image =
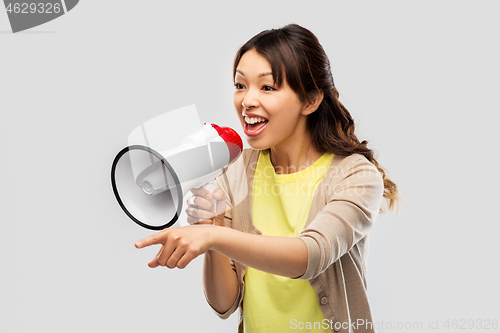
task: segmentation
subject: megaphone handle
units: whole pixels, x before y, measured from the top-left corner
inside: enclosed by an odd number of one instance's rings
[[[202,187],[206,189],[211,193],[217,188],[216,181],[217,180],[213,179],[212,180],[202,186]],[[213,198],[208,201],[212,202],[213,206],[216,208],[216,204],[217,200]]]

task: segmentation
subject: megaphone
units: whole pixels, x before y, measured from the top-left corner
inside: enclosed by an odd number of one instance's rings
[[[239,157],[243,149],[242,141],[237,132],[228,127],[221,127],[215,124],[205,123],[201,129],[182,139],[178,146],[160,152],[148,145],[130,145],[121,150],[116,156],[113,162],[111,172],[111,180],[114,194],[120,206],[129,218],[141,226],[153,230],[159,230],[172,226],[178,219],[182,210],[183,198],[189,190],[205,186],[227,170],[227,167]]]

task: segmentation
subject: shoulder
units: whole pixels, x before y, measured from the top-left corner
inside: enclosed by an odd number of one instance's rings
[[[356,174],[360,177],[362,172],[366,176],[375,176],[381,180],[382,178],[376,166],[371,163],[366,157],[360,154],[352,154],[348,156],[335,155],[327,173],[327,177],[345,178]]]
[[[375,165],[372,164],[367,158],[360,154],[354,154],[347,156],[343,156],[335,155],[324,179],[335,192],[347,188],[359,189],[359,193],[366,191],[369,187],[371,195],[380,196],[383,194],[384,186],[383,179],[381,174]]]

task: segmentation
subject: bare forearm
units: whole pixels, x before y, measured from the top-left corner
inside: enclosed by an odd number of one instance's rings
[[[207,299],[214,309],[221,313],[226,312],[232,305],[235,301],[238,293],[238,283],[236,275],[231,266],[228,258],[217,252],[209,250],[205,254],[203,272],[203,285]]]
[[[305,273],[307,265],[307,249],[305,243],[297,237],[277,237],[248,234],[232,229],[220,227],[213,227],[221,229],[215,231],[211,249],[221,253],[227,257],[246,265],[269,273],[289,277],[298,277]]]

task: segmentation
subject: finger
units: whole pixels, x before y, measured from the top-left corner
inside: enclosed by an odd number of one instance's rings
[[[166,243],[163,251],[157,260],[158,264],[162,266],[166,266],[166,263],[169,258],[179,245],[177,240],[173,239],[169,239]]]
[[[158,261],[158,259],[162,252],[163,252],[164,246],[162,246],[160,250],[155,257],[148,265],[151,268],[155,268],[159,266]]]
[[[205,198],[209,200],[212,199],[212,193],[205,188],[201,187],[199,188],[192,188],[190,191],[195,195]]]
[[[179,269],[183,269],[184,268],[194,259],[199,255],[196,252],[192,251],[186,251],[182,257],[178,260],[176,265]]]
[[[205,220],[194,218],[190,216],[187,217],[187,222],[192,225],[199,224],[213,224],[213,221],[209,219],[210,220]]]
[[[221,201],[225,201],[226,200],[226,196],[224,191],[222,189],[218,188],[217,188],[212,192],[212,196],[217,200],[217,202]]]
[[[149,261],[148,265],[150,268],[155,268],[159,266],[160,266],[157,260],[157,258],[153,259],[150,263]]]
[[[189,198],[188,198],[187,202],[188,206],[192,206],[201,208],[208,211],[212,212],[216,209],[215,208],[212,202],[200,196],[193,196]]]
[[[166,263],[166,267],[167,267],[172,269],[176,267],[179,260],[184,254],[186,250],[184,247],[177,247],[167,260]]]
[[[163,244],[168,234],[168,229],[167,229],[162,230],[162,231],[147,237],[135,243],[136,248],[142,248],[155,244]]]
[[[211,212],[201,209],[195,208],[194,206],[190,206],[184,211],[188,214],[187,215],[197,219],[206,220],[211,219],[214,215],[215,217],[215,212]]]

